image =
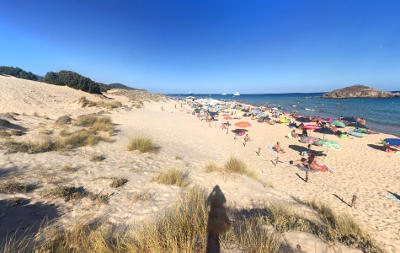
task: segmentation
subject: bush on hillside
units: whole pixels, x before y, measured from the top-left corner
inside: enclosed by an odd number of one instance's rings
[[[101,84],[98,83],[91,80],[91,79],[81,75],[75,72],[70,71],[66,71],[62,70],[64,71],[54,72],[48,72],[45,76],[43,80],[44,82],[57,85],[61,85],[70,87],[76,89],[91,93],[100,94],[101,94]]]
[[[27,72],[23,70],[20,68],[16,67],[0,66],[0,74],[3,74],[13,76],[19,78],[38,81],[38,77],[34,74],[31,72]]]

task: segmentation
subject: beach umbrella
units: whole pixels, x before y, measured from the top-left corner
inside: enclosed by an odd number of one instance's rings
[[[236,125],[234,126],[243,127],[249,127],[252,125],[248,122],[239,122],[234,124]]]
[[[239,108],[236,110],[242,111],[244,109],[240,107],[241,108]]]
[[[296,118],[296,121],[304,123],[308,123],[312,121],[307,118],[303,117],[298,117],[300,118]]]
[[[200,111],[200,109],[195,109],[194,111],[195,113],[199,113]]]
[[[286,118],[280,118],[280,122],[282,123],[286,123],[290,122],[290,120]]]
[[[208,105],[205,109],[210,110],[214,108],[210,106],[209,107]]]
[[[251,110],[250,113],[255,114],[261,113],[261,111],[259,110]]]
[[[303,136],[300,140],[300,142],[308,144],[315,144],[316,142],[317,141],[322,140],[320,138],[307,136]]]
[[[384,139],[383,143],[387,145],[396,146],[400,146],[400,139],[398,138],[388,138]]]
[[[325,118],[324,121],[329,122],[331,122],[335,120],[332,118]]]
[[[342,147],[336,142],[331,140],[323,139],[321,140],[319,140],[315,142],[315,146],[316,145],[328,148],[335,149],[339,149]]]
[[[317,130],[313,131],[316,132],[326,134],[335,134],[335,132],[333,132],[330,128],[324,127],[322,128],[321,128]]]
[[[316,130],[321,128],[315,125],[304,125],[302,128],[313,130]]]
[[[345,126],[346,125],[342,122],[338,121],[334,121],[330,123],[332,127],[333,126],[340,127],[344,128]]]
[[[233,118],[229,116],[225,116],[224,119],[227,120],[232,120]]]

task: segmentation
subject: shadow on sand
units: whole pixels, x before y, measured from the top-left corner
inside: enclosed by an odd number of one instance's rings
[[[59,213],[56,207],[52,205],[47,205],[40,202],[30,204],[30,199],[19,198],[9,199],[0,200],[0,248],[4,245],[5,241],[11,237],[17,240],[24,236],[34,236],[39,230],[44,221],[49,223],[56,218],[59,217]]]

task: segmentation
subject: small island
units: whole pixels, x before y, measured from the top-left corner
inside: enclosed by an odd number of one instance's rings
[[[400,96],[400,93],[396,93],[381,91],[369,87],[364,85],[355,85],[341,89],[337,89],[327,93],[325,93],[320,97],[325,98],[390,98]]]

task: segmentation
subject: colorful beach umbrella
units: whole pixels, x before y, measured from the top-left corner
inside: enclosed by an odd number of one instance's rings
[[[232,120],[233,118],[229,116],[225,116],[224,119],[227,120]]]
[[[319,140],[315,142],[315,146],[316,145],[328,148],[335,149],[339,149],[342,147],[336,142],[331,140],[323,139],[321,140]]]
[[[283,123],[287,123],[291,121],[287,118],[280,118],[280,122]]]
[[[387,145],[396,146],[400,146],[400,139],[396,138],[388,138],[384,139],[383,143]]]
[[[332,118],[325,118],[324,121],[328,122],[332,122],[335,120]]]
[[[252,125],[248,122],[239,122],[234,124],[236,125],[234,126],[241,127],[249,127]]]
[[[330,123],[332,127],[333,126],[340,127],[344,128],[345,126],[346,125],[342,122],[338,121],[334,121]]]
[[[315,144],[317,141],[322,140],[320,138],[307,136],[303,136],[300,140],[300,142],[308,144]]]
[[[295,119],[297,120],[296,121],[304,123],[308,123],[312,121],[311,120],[307,118],[303,117],[299,117]]]
[[[316,130],[321,128],[315,125],[304,125],[302,128],[313,130]]]

